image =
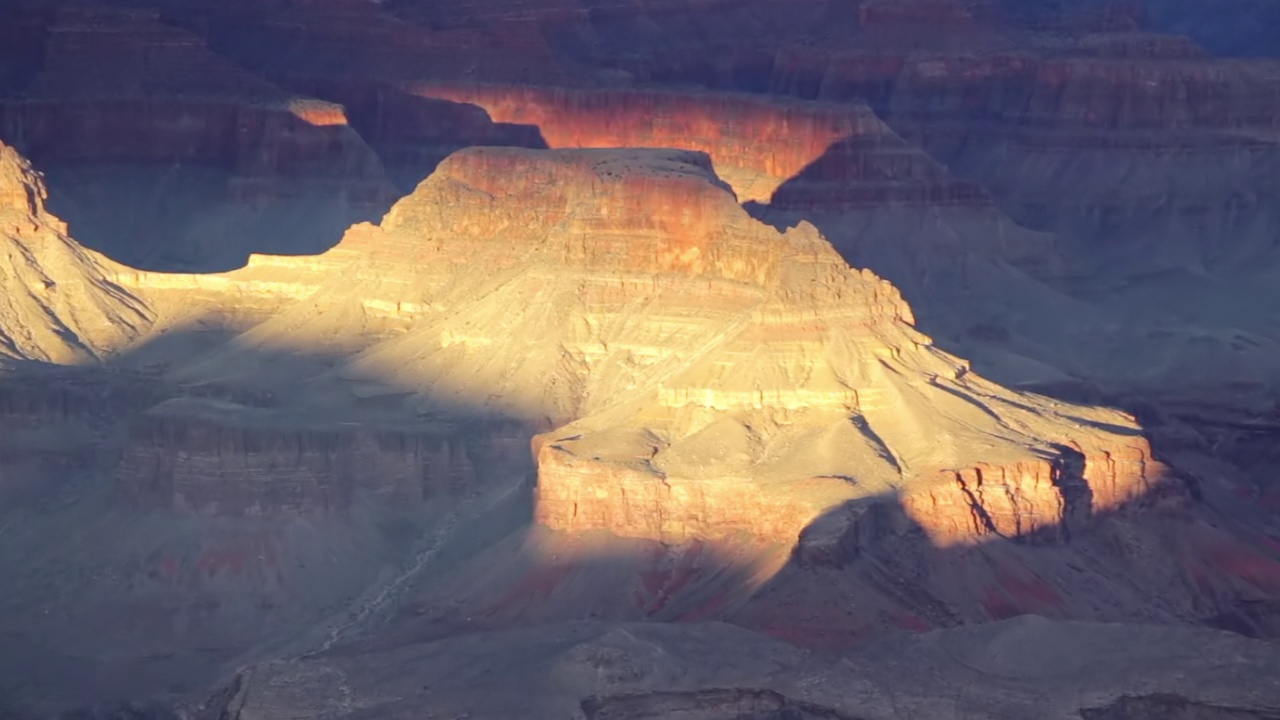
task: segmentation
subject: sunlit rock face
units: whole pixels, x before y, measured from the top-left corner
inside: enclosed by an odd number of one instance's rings
[[[65,224],[44,210],[47,193],[43,180],[14,149],[0,143],[0,271],[6,280],[0,299],[0,357],[74,363],[100,359],[125,345],[149,326],[153,315],[144,302],[112,281],[116,265],[67,238]]]
[[[755,216],[783,228],[810,221],[852,265],[871,268],[901,288],[927,330],[952,345],[975,328],[993,328],[1005,338],[1001,352],[1017,354],[1042,344],[1063,345],[1057,338],[1045,338],[1045,314],[1068,314],[1087,327],[1093,318],[1052,286],[1066,266],[1054,236],[1020,227],[997,207],[982,185],[957,177],[922,150],[902,139],[863,104],[814,102],[724,93],[679,91],[650,88],[585,90],[512,86],[416,83],[407,90],[432,102],[450,102],[483,110],[495,124],[536,129],[549,147],[670,147],[707,152],[718,174]],[[1036,362],[1027,359],[1022,370],[1006,373],[1015,382],[1036,378]],[[1036,315],[1009,311],[1013,296],[1019,308],[1037,308]]]
[[[373,307],[414,320],[397,336],[377,342],[324,376],[330,384],[396,388],[419,415],[454,411],[564,426],[537,439],[537,519],[561,531],[606,530],[622,536],[678,540],[723,538],[741,532],[767,542],[794,543],[802,529],[825,510],[857,498],[903,495],[919,522],[948,543],[993,533],[1017,536],[1065,521],[1067,515],[1115,508],[1157,484],[1163,472],[1128,419],[1115,413],[1065,407],[1002,389],[976,376],[913,328],[911,312],[891,285],[868,272],[853,270],[810,225],[782,233],[749,217],[701,153],[665,150],[561,150],[474,149],[456,153],[376,227],[357,227],[324,259],[338,265],[312,299],[285,309],[220,355],[190,369],[191,378],[236,366],[257,347],[322,340],[370,327]],[[1082,507],[1071,497],[1074,485],[1089,487]],[[1130,428],[1128,437],[1103,428]]]
[[[8,82],[0,102],[0,135],[49,174],[58,210],[81,241],[137,266],[208,270],[238,266],[250,252],[317,252],[332,246],[349,223],[374,217],[388,206],[393,192],[376,156],[349,126],[342,106],[291,94],[211,53],[203,39],[162,23],[156,12],[80,3],[43,11],[7,10],[6,21],[27,25],[33,40],[8,51],[20,72]]]

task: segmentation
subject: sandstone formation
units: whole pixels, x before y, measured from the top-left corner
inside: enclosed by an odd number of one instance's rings
[[[1091,617],[1193,620],[1232,613],[1239,597],[1277,592],[1275,564],[1257,538],[1229,538],[1196,519],[1187,487],[1154,459],[1132,418],[1005,390],[984,380],[912,327],[912,313],[889,283],[853,269],[807,224],[782,234],[748,216],[702,154],[684,151],[472,149],[455,154],[377,226],[357,225],[335,249],[314,258],[256,257],[241,271],[199,276],[123,272],[119,281],[168,308],[179,293],[194,294],[229,329],[248,327],[234,342],[175,365],[166,377],[210,398],[164,405],[134,422],[116,482],[130,505],[208,517],[352,517],[357,493],[442,509],[520,476],[535,459],[539,476],[529,513],[564,539],[505,541],[480,556],[495,576],[456,565],[417,601],[431,617],[461,596],[500,626],[515,617],[561,618],[602,602],[622,617],[725,617],[799,642],[841,645],[885,626],[927,627],[1036,611]],[[1144,553],[1170,534],[1189,538],[1143,582],[1178,588],[1158,610],[1123,588],[1129,566],[1100,549],[1126,535]],[[632,580],[609,587],[592,580],[590,536],[608,533]],[[840,617],[823,619],[825,632],[794,618],[797,592],[824,594]],[[1072,591],[1072,566],[1095,547],[1106,558],[1090,570],[1091,595]],[[887,590],[870,567],[886,567],[908,590]],[[812,583],[831,571],[847,578],[818,592]],[[621,558],[653,541],[680,550],[640,550],[634,561]],[[1266,612],[1238,621],[1266,632]],[[843,615],[852,606],[865,608],[858,622]],[[1226,556],[1234,569],[1208,570]]]

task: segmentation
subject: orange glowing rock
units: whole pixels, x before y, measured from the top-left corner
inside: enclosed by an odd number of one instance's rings
[[[717,93],[645,89],[582,90],[512,86],[470,86],[419,83],[409,89],[417,95],[479,106],[496,122],[535,128],[552,148],[652,147],[694,150],[709,154],[718,175],[731,185],[741,202],[753,201],[795,208],[818,206],[826,209],[891,203],[989,205],[990,199],[978,186],[954,179],[923,153],[905,143],[864,105],[805,102]],[[801,179],[780,195],[779,188],[792,179]]]

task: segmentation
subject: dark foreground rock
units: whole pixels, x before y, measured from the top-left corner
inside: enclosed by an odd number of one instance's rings
[[[574,718],[590,720],[645,720],[653,718],[760,720],[922,718],[1145,720],[1152,718],[1211,720],[1271,719],[1280,717],[1280,647],[1216,631],[1132,625],[1054,622],[1031,615],[997,623],[886,639],[843,656],[821,655],[725,624],[652,625],[572,623],[501,633],[486,633],[359,653],[349,652],[247,668],[203,706],[185,710],[191,718],[257,720],[303,717],[354,718]]]

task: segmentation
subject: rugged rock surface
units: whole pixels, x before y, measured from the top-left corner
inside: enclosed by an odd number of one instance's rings
[[[1054,287],[1066,264],[1055,237],[1021,228],[994,206],[986,191],[975,183],[957,179],[920,149],[908,144],[862,105],[789,101],[737,95],[639,89],[592,91],[522,87],[419,84],[411,90],[432,99],[475,105],[506,127],[536,127],[552,147],[677,147],[707,152],[719,174],[758,218],[787,227],[806,221],[815,224],[853,266],[873,268],[900,288],[913,305],[922,327],[953,347],[960,347],[1007,383],[1057,381],[1066,373],[1085,373],[1088,367],[1074,356],[1081,337],[1098,333],[1099,312]],[[1050,328],[1046,316],[1070,316],[1073,322]]]
[[[1265,540],[1244,527],[1227,531],[1205,521],[1191,488],[1156,460],[1131,417],[1001,389],[913,329],[911,311],[888,282],[850,267],[809,224],[781,233],[748,215],[704,154],[686,151],[473,149],[456,153],[377,225],[356,225],[336,248],[316,257],[256,257],[241,271],[195,276],[119,270],[116,280],[163,310],[160,332],[121,361],[127,366],[169,365],[162,382],[181,398],[117,421],[116,466],[104,472],[112,505],[152,519],[129,536],[145,563],[107,549],[74,562],[122,569],[112,601],[129,614],[172,601],[180,618],[199,602],[210,610],[155,633],[166,653],[202,638],[220,636],[218,659],[263,646],[300,653],[356,639],[389,620],[405,638],[587,616],[661,620],[722,618],[806,645],[844,647],[894,628],[922,629],[1034,612],[1073,617],[1222,624],[1259,634],[1272,633],[1280,573]],[[208,332],[181,323],[201,319],[238,336],[204,351]],[[25,527],[15,553],[72,516]],[[57,651],[95,657],[99,651],[64,636]],[[521,480],[536,460],[538,481],[528,497]],[[84,619],[66,607],[56,615],[68,629]],[[1132,588],[1165,587],[1159,604]],[[335,603],[350,603],[350,614],[334,616]]]

